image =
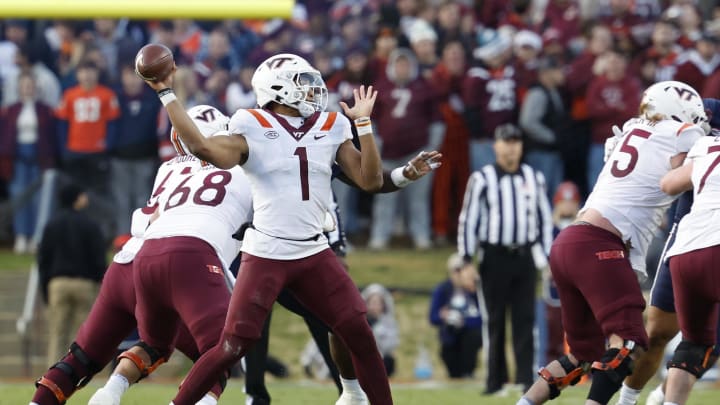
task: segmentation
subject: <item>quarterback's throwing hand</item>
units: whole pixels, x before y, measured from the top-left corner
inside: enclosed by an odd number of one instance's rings
[[[351,109],[345,102],[339,102],[345,114],[352,120],[362,117],[370,117],[377,95],[377,91],[373,89],[372,85],[367,87],[367,90],[364,85],[361,85],[359,89],[353,89],[354,101],[354,105]]]
[[[168,88],[172,88],[173,82],[173,78],[174,74],[178,67],[174,65],[171,71],[164,79],[156,81],[146,80],[145,81],[153,90],[158,91]]]

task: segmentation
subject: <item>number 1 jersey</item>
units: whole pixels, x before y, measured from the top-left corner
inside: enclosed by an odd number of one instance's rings
[[[664,213],[676,196],[669,196],[660,190],[660,180],[671,168],[671,158],[681,153],[688,152],[694,143],[705,134],[699,126],[670,120],[652,121],[633,117],[623,125],[623,136],[606,162],[594,188],[580,212],[592,208],[600,212],[622,235],[623,241],[630,243],[630,260],[634,270],[646,277],[645,258],[649,244],[660,226]]]
[[[287,260],[307,257],[329,247],[322,229],[326,211],[330,210],[332,168],[339,145],[352,138],[350,121],[344,116],[336,112],[316,113],[307,118],[282,116],[264,109],[238,110],[230,120],[229,133],[244,135],[249,147],[249,156],[243,166],[250,180],[254,207],[253,227],[246,232],[242,250],[258,257]]]

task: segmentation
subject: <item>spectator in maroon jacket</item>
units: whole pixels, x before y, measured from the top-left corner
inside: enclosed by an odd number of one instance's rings
[[[388,61],[386,76],[375,83],[378,92],[373,119],[380,139],[379,145],[384,168],[390,169],[404,164],[422,151],[438,150],[441,145],[445,131],[435,90],[429,82],[419,75],[417,62],[410,49],[400,48],[392,53]],[[433,175],[427,175],[410,186],[397,192],[374,196],[372,225],[369,245],[370,249],[383,249],[387,247],[397,217],[395,208],[401,208],[405,214],[398,217],[408,219],[409,233],[417,249],[426,249],[431,247],[430,223],[430,192]]]
[[[676,43],[680,34],[676,23],[671,20],[660,20],[655,23],[652,35],[652,45],[635,57],[631,65],[630,70],[641,79],[643,88],[660,81],[670,80],[674,77],[677,67],[678,59],[683,50]]]
[[[33,76],[22,72],[18,79],[19,101],[5,108],[0,115],[0,175],[9,185],[10,197],[18,197],[29,186],[40,177],[42,171],[55,166],[57,155],[56,122],[52,108],[37,101],[35,95],[35,82]],[[35,248],[31,239],[35,232],[38,198],[34,196],[17,210],[14,219],[15,242],[14,251],[18,253],[33,252]]]
[[[436,245],[445,246],[457,229],[457,219],[459,215],[464,195],[465,186],[470,173],[469,168],[469,155],[467,151],[469,147],[469,134],[463,118],[464,106],[461,96],[463,80],[467,67],[464,50],[460,41],[448,42],[444,49],[441,61],[435,68],[431,82],[435,87],[441,100],[440,109],[444,121],[446,125],[446,131],[441,150],[443,157],[443,165],[435,171],[435,176],[432,195],[433,225]]]
[[[652,24],[644,18],[634,12],[632,2],[625,0],[609,0],[608,15],[602,16],[599,21],[610,28],[618,47],[625,52],[631,52],[635,49],[645,46],[648,42],[648,38],[652,29]]]
[[[718,38],[708,35],[703,35],[695,44],[695,48],[690,50],[683,56],[685,61],[678,66],[674,79],[688,84],[698,91],[702,91],[708,78],[716,71],[720,65],[720,55],[718,55]],[[715,93],[711,98],[717,98],[719,93]]]
[[[482,62],[481,66],[474,67],[468,70],[463,87],[463,101],[465,105],[464,117],[471,135],[470,151],[471,171],[478,170],[484,166],[495,162],[495,154],[493,149],[495,128],[500,125],[508,123],[516,123],[518,111],[517,93],[517,77],[514,69],[510,63],[512,53],[510,37],[498,30],[486,29],[479,34],[479,47],[475,49],[473,55]]]
[[[545,10],[544,21],[545,27],[551,27],[558,31],[560,42],[565,46],[571,45],[575,40],[581,36],[581,20],[580,7],[577,0],[550,0]]]
[[[705,81],[704,85],[701,89],[696,88],[696,90],[700,91],[703,98],[716,98],[720,93],[720,69],[716,69]]]
[[[637,114],[643,87],[635,76],[627,73],[627,61],[625,56],[615,51],[608,51],[598,62],[598,75],[590,83],[587,94],[588,104],[588,113],[591,120],[591,131],[592,137],[588,161],[587,179],[589,187],[593,187],[603,166],[604,146],[605,140],[612,135],[612,125],[621,126],[624,122]]]

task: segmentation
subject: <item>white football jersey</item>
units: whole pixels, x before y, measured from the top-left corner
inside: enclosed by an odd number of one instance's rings
[[[159,167],[154,181],[153,191],[147,202],[145,207],[137,209],[133,212],[131,226],[131,238],[123,246],[119,252],[115,254],[113,261],[118,263],[125,264],[132,262],[143,244],[145,231],[153,214],[158,206],[158,201],[162,196],[170,193],[173,189],[170,185],[181,180],[202,167],[203,163],[194,156],[189,155],[187,156],[177,156],[165,162]]]
[[[702,137],[693,147],[688,154],[686,163],[692,161],[693,165],[691,177],[693,185],[694,200],[690,212],[683,217],[678,226],[676,240],[667,253],[668,257],[720,244],[720,233],[717,228],[720,223],[720,167],[720,137]]]
[[[251,182],[254,209],[253,228],[246,232],[242,250],[258,257],[289,260],[306,257],[328,248],[327,240],[323,234],[323,225],[326,212],[330,210],[329,202],[332,168],[339,145],[352,138],[350,121],[344,116],[336,112],[317,113],[307,118],[281,116],[266,110],[238,110],[232,117],[229,126],[229,133],[245,135],[249,149],[249,156],[243,166]]]
[[[252,201],[249,182],[242,168],[237,166],[229,170],[222,170],[210,165],[206,164],[188,176],[181,176],[179,181],[173,181],[168,188],[171,192],[162,194],[158,201],[159,216],[146,230],[144,236],[145,240],[179,236],[187,236],[201,239],[213,247],[226,270],[240,251],[241,243],[231,237],[243,223],[250,221],[252,214]]]
[[[678,154],[688,152],[694,143],[705,134],[700,126],[669,120],[655,122],[638,118],[632,118],[623,125],[623,136],[607,160],[595,186],[581,212],[591,208],[596,209],[620,231],[623,241],[630,243],[630,259],[633,269],[646,277],[645,260],[646,252],[652,238],[661,224],[664,213],[676,196],[669,196],[660,190],[660,180],[671,168],[670,159]]]

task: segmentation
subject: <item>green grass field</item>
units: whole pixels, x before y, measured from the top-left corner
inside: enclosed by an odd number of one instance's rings
[[[484,387],[484,368],[479,366],[475,380],[458,383],[448,382],[438,355],[436,330],[429,325],[427,318],[429,299],[428,292],[446,276],[445,263],[451,249],[417,252],[410,250],[396,250],[385,252],[353,251],[348,258],[351,276],[360,287],[376,281],[397,290],[394,294],[401,337],[401,344],[397,352],[397,372],[392,381],[395,404],[420,405],[515,404],[521,393],[512,390],[504,397],[485,397],[480,394]],[[275,405],[306,404],[334,404],[336,396],[334,386],[329,383],[304,380],[298,357],[309,337],[307,327],[299,317],[279,307],[273,313],[270,346],[270,353],[288,364],[292,378],[286,380],[271,380],[269,387]],[[167,404],[172,397],[182,374],[190,365],[188,360],[180,360],[171,371],[160,369],[157,374],[165,377],[142,383],[129,391],[124,400],[125,405]],[[28,404],[33,392],[32,379],[0,382],[0,405]],[[434,368],[433,381],[416,383],[413,376],[413,367],[419,345],[427,347],[431,354]],[[5,251],[0,251],[0,278],[3,270],[23,271],[29,268],[32,258],[28,256],[15,256]],[[720,389],[705,385],[693,392],[690,403],[702,405],[720,404]],[[241,378],[230,381],[229,387],[219,404],[244,404]],[[589,386],[572,387],[552,404],[582,404]],[[90,385],[68,401],[69,405],[86,404],[89,397],[108,374],[104,370]],[[512,367],[512,351],[508,349],[510,367]]]
[[[452,384],[443,384],[427,383],[425,384],[398,384],[393,386],[393,394],[396,405],[467,405],[471,404],[490,405],[515,404],[521,393],[513,391],[504,396],[482,396],[477,384],[464,383]],[[273,382],[268,386],[275,405],[333,405],[336,399],[334,386],[303,382]],[[176,385],[152,383],[143,383],[130,389],[123,400],[122,405],[163,405],[169,403],[176,390]],[[28,382],[23,384],[16,383],[10,384],[0,383],[0,405],[14,405],[27,404],[33,393],[32,383]],[[587,386],[569,388],[558,398],[550,403],[556,405],[573,405],[582,404],[587,392]],[[693,391],[689,403],[697,405],[715,405],[720,403],[720,390],[704,388]],[[242,392],[242,380],[233,380],[219,402],[220,405],[244,404],[245,396]],[[92,383],[87,387],[80,391],[67,402],[68,405],[86,404],[89,398],[97,387],[97,383]]]

